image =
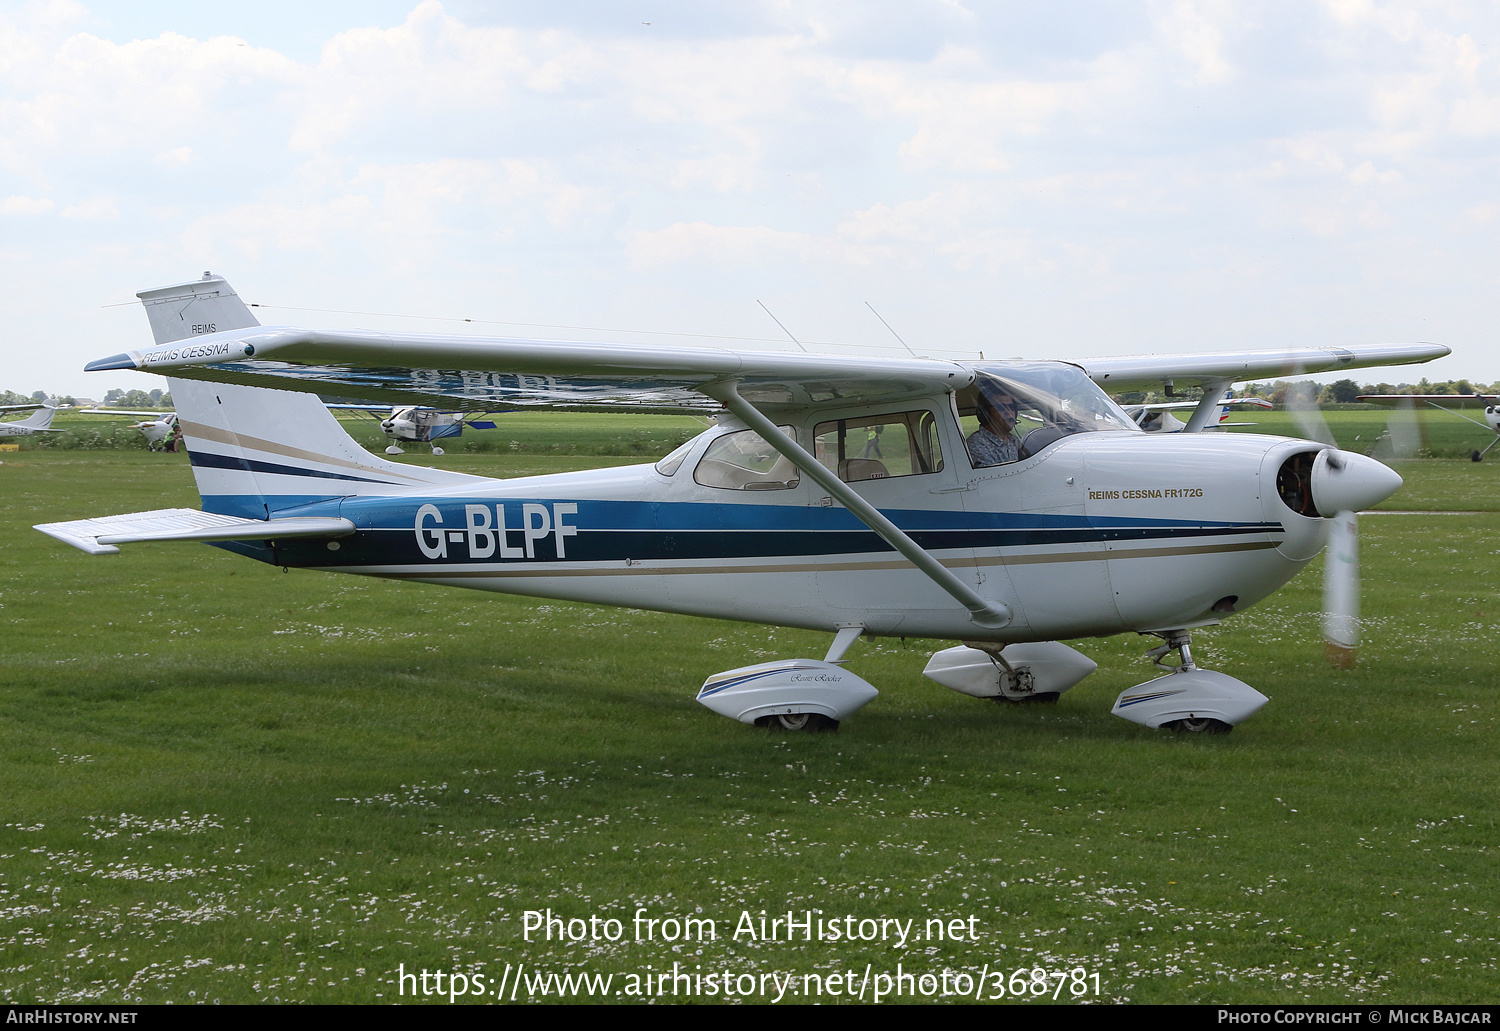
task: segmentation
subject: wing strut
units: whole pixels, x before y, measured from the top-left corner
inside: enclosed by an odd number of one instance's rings
[[[1201,432],[1217,413],[1219,406],[1230,383],[1224,380],[1206,380],[1203,384],[1203,397],[1181,432]]]
[[[972,621],[982,627],[994,630],[1008,625],[1013,617],[1010,608],[1002,602],[986,600],[853,490],[811,454],[781,432],[774,423],[740,395],[735,382],[721,380],[699,386],[699,391],[718,401],[748,426],[756,430],[764,441],[783,455],[946,592],[971,612]]]

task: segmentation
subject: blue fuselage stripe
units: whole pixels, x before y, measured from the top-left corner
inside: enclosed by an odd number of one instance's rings
[[[468,498],[356,497],[276,509],[276,514],[343,516],[355,522],[357,533],[341,539],[336,553],[319,540],[292,540],[275,546],[275,561],[286,565],[343,567],[407,565],[438,567],[482,563],[498,568],[542,562],[600,562],[804,558],[892,552],[892,547],[843,509],[763,505]],[[1281,536],[1285,528],[1272,522],[1216,522],[1088,516],[886,510],[888,516],[923,548],[932,551],[1017,549],[1053,546],[1096,546],[1101,560],[1111,556],[1108,545],[1257,536],[1263,541]]]

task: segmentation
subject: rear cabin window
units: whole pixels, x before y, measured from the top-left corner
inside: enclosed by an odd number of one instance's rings
[[[814,436],[814,455],[827,467],[847,482],[916,475],[940,471],[943,467],[941,448],[937,438],[935,417],[931,411],[921,410],[876,416],[833,421],[817,424]]]
[[[696,444],[698,438],[695,437],[676,448],[670,454],[659,461],[655,466],[656,471],[662,475],[669,477],[674,475]]]
[[[729,490],[778,490],[795,488],[799,481],[799,474],[793,463],[770,446],[756,431],[748,429],[725,434],[712,442],[694,469],[694,481],[701,485]],[[792,426],[779,426],[781,432],[795,441],[796,433]]]

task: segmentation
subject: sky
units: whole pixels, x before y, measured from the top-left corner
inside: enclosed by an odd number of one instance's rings
[[[766,309],[812,350],[904,355],[898,339],[931,356],[1060,358],[1205,349],[1439,341],[1455,355],[1418,369],[1360,373],[1356,379],[1500,379],[1495,313],[1500,272],[1500,5],[1484,2],[1182,0],[1033,3],[640,0],[260,3],[0,1],[0,389],[86,395],[161,385],[147,373],[82,373],[85,362],[151,342],[136,291],[221,273],[272,324],[792,349]]]

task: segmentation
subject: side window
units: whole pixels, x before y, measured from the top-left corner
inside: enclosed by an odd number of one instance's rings
[[[815,427],[814,454],[826,466],[847,482],[915,475],[940,471],[944,465],[933,413],[925,410],[820,423]]]
[[[712,442],[694,470],[694,481],[704,486],[735,490],[776,490],[795,488],[799,481],[799,475],[794,465],[772,447],[755,431],[747,429],[722,435]],[[780,426],[780,430],[795,441],[796,435],[792,426]]]
[[[668,477],[673,476],[695,445],[698,438],[694,437],[678,447],[658,462],[655,466],[656,471],[662,475]]]

